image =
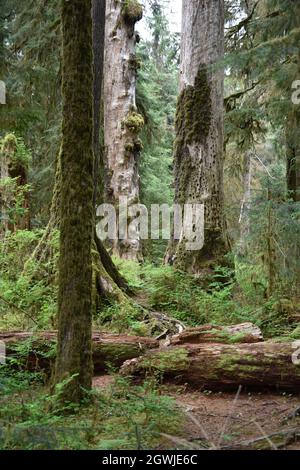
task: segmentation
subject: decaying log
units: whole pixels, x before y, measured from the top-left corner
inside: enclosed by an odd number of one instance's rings
[[[225,326],[205,325],[184,330],[179,334],[172,337],[170,341],[170,345],[190,344],[213,343],[226,343],[230,344],[241,343],[255,343],[263,341],[263,336],[261,331],[257,326],[249,322],[231,326]]]
[[[26,332],[16,332],[0,333],[0,341],[4,342],[6,346],[6,354],[8,358],[17,358],[17,364],[30,370],[42,370],[49,371],[55,359],[55,352],[57,332],[53,331],[34,333]],[[93,353],[94,369],[95,373],[101,373],[107,370],[108,366],[119,368],[126,360],[137,357],[146,352],[148,349],[157,348],[159,344],[155,339],[127,335],[107,334],[95,331],[93,334]]]
[[[219,390],[236,390],[239,385],[249,389],[271,389],[300,391],[300,366],[293,361],[295,350],[295,345],[288,343],[283,343],[261,342],[263,343],[229,345],[216,343],[210,344],[172,346],[146,353],[143,357],[127,361],[121,368],[121,373],[128,376],[143,377],[147,375],[154,374],[166,379],[175,379],[180,383],[187,383],[200,389]]]

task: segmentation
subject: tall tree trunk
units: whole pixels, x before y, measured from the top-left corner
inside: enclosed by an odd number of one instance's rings
[[[92,244],[93,269],[92,286],[93,310],[95,313],[99,311],[104,303],[118,302],[120,305],[120,311],[127,311],[133,307],[133,301],[127,296],[132,294],[131,290],[125,280],[121,275],[110,257],[103,244],[98,238],[94,229],[94,236]],[[47,271],[49,282],[53,282],[56,277],[54,275],[56,271],[56,250],[53,242],[53,238],[58,230],[60,230],[60,206],[62,186],[61,161],[61,149],[56,161],[56,167],[55,180],[49,221],[43,235],[33,253],[29,259],[25,264],[23,274],[27,277],[31,278],[33,282],[40,280],[41,274],[45,270],[40,267],[47,265],[51,270]],[[98,21],[102,19],[97,14],[97,27],[94,23],[94,30],[101,27]],[[96,183],[99,185],[100,176]],[[95,90],[96,84],[93,85]],[[95,14],[93,19],[96,19]],[[95,64],[97,60],[95,57]]]
[[[299,203],[300,201],[300,104],[292,103],[292,107],[287,117],[286,124],[286,176],[288,195],[294,202]],[[295,237],[295,241],[289,248],[290,258],[294,259],[299,261],[295,265],[295,285],[297,286],[296,291],[297,295],[299,295],[300,289],[300,269],[299,265],[300,253],[300,240]],[[298,63],[297,74],[294,79],[299,79],[300,75],[300,48],[298,51]],[[299,21],[300,15],[300,5],[295,5],[295,16]]]
[[[142,116],[137,113],[135,93],[136,85],[136,75],[139,64],[135,54],[136,37],[135,32],[135,25],[142,17],[142,7],[137,0],[128,0],[124,2],[117,0],[107,0],[105,63],[104,82],[104,120],[107,175],[106,194],[107,201],[113,204],[118,213],[120,197],[128,197],[128,205],[137,204],[139,200],[139,190],[138,159],[142,146],[141,142],[138,136],[144,124]],[[126,233],[122,240],[114,240],[112,248],[114,254],[125,259],[140,260],[142,256],[139,229],[131,230],[130,238]],[[119,232],[119,225],[117,216],[117,235]],[[127,217],[127,224],[131,222],[131,217]]]
[[[227,248],[224,235],[223,196],[223,105],[224,72],[216,64],[224,57],[224,0],[183,0],[183,7],[180,96],[178,100],[176,122],[176,137],[174,153],[175,179],[175,203],[179,204],[196,203],[205,205],[205,224],[204,245],[202,249],[195,251],[186,251],[186,240],[183,233],[180,240],[171,243],[166,256],[166,261],[181,269],[195,273],[210,271],[213,266],[224,263],[224,257]]]
[[[244,193],[241,208],[239,220],[240,232],[240,239],[238,245],[238,252],[239,256],[246,256],[248,251],[248,239],[250,232],[250,217],[249,210],[250,212],[251,194],[252,166],[252,160],[251,162],[252,152],[248,151],[245,156],[243,185]]]
[[[94,168],[94,206],[103,199],[104,184],[103,177],[104,172],[103,153],[103,148],[100,137],[101,131],[101,121],[103,118],[101,110],[101,101],[103,81],[104,50],[105,34],[105,22],[106,0],[93,0],[92,5],[93,31],[93,61],[94,83],[93,88],[94,110],[94,119],[93,142],[94,157],[95,161]]]
[[[62,87],[63,109],[61,166],[62,185],[61,190],[60,254],[59,269],[59,292],[58,305],[59,313],[57,357],[56,361],[55,380],[57,384],[67,379],[60,398],[64,402],[77,402],[81,400],[85,391],[91,389],[92,381],[92,344],[91,340],[92,328],[92,247],[94,223],[93,196],[93,111],[92,90],[93,82],[92,59],[92,33],[91,0],[62,0],[63,64],[63,83]]]
[[[289,196],[296,202],[300,201],[300,105],[293,105],[295,109],[292,109],[288,116],[286,127],[286,146],[287,168],[287,187],[289,192]]]

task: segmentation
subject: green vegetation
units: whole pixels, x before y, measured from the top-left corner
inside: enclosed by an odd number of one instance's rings
[[[1,6],[0,79],[5,81],[9,93],[7,105],[0,107],[0,331],[42,331],[58,329],[58,290],[76,293],[73,305],[68,294],[62,311],[70,303],[65,325],[70,326],[70,314],[74,314],[74,331],[80,333],[89,327],[105,332],[164,338],[169,332],[163,332],[153,314],[162,313],[191,327],[208,324],[214,327],[253,321],[261,329],[266,340],[292,342],[300,339],[300,229],[299,164],[300,120],[299,105],[292,105],[291,94],[293,80],[300,80],[299,46],[300,16],[299,3],[288,0],[226,1],[225,102],[224,201],[228,244],[231,248],[229,256],[225,258],[223,238],[219,244],[221,229],[206,229],[206,254],[215,253],[213,270],[208,256],[202,261],[203,276],[188,274],[189,267],[197,257],[193,251],[180,262],[182,244],[172,267],[162,265],[168,241],[163,239],[143,242],[144,263],[113,259],[132,292],[108,282],[107,266],[93,236],[94,227],[92,197],[94,182],[91,146],[92,114],[91,34],[90,9],[85,10],[88,34],[81,35],[81,49],[74,48],[70,61],[62,94],[60,0],[3,0]],[[164,447],[160,433],[179,434],[184,419],[173,400],[153,380],[137,385],[113,375],[114,385],[90,391],[82,406],[69,405],[57,409],[57,399],[76,374],[62,381],[50,395],[49,376],[20,371],[29,350],[36,352],[34,337],[15,346],[16,355],[7,366],[0,366],[0,449],[135,449]],[[136,36],[136,51],[126,58],[137,75],[137,100],[120,125],[126,137],[124,141],[125,158],[137,157],[141,202],[149,208],[151,204],[172,205],[175,190],[177,202],[184,202],[187,190],[193,197],[201,188],[204,172],[191,179],[192,158],[185,158],[187,146],[200,147],[208,135],[213,116],[209,79],[214,70],[205,66],[195,67],[196,79],[178,97],[179,81],[180,41],[178,32],[172,34],[162,1],[150,0],[145,10],[149,33],[146,39]],[[142,365],[160,379],[167,369],[175,372],[188,368],[189,358],[186,349],[178,347],[175,352],[161,351],[154,360],[149,353]],[[138,0],[124,0],[118,22],[133,39],[135,23],[142,17],[143,7]],[[62,101],[64,96],[67,110],[64,121],[67,128],[73,120],[73,129],[61,147]],[[226,364],[221,357],[219,367],[239,367],[242,373],[255,372],[256,367],[247,356],[244,364]],[[243,333],[230,335],[216,328],[211,332],[233,345],[243,340]],[[116,347],[101,345],[102,350],[116,356],[118,366],[124,358],[126,346]],[[85,299],[88,322],[83,319],[78,329],[77,305]],[[61,227],[65,242],[61,281],[58,275]],[[42,352],[45,359],[54,358],[57,346],[49,341]],[[69,13],[68,20],[73,19],[72,2],[63,2]],[[174,181],[174,167],[181,170],[180,181]],[[71,270],[76,283],[66,282]],[[74,30],[66,41],[73,46]],[[119,184],[122,190],[127,185],[126,176]],[[65,201],[61,218],[60,205],[62,195]],[[206,167],[204,176],[209,179],[212,172]],[[136,355],[141,350],[137,342]]]
[[[259,273],[252,267],[245,263],[236,264],[236,278],[232,278],[231,273],[227,268],[217,268],[209,284],[204,288],[200,280],[192,276],[169,267],[156,267],[149,263],[142,265],[134,262],[115,259],[121,273],[127,280],[131,288],[144,299],[131,306],[114,302],[107,303],[94,317],[94,328],[117,332],[129,332],[143,336],[148,336],[150,326],[144,323],[145,309],[149,308],[167,313],[171,317],[179,319],[187,325],[194,326],[205,324],[228,325],[251,320],[260,327],[266,337],[285,337],[289,339],[294,337],[296,327],[292,322],[292,317],[300,311],[300,304],[287,299],[283,296],[275,297],[266,300],[264,296],[266,283],[263,270]],[[58,255],[58,232],[50,244],[53,251],[52,262],[41,262],[37,264],[31,261],[24,272],[24,265],[43,233],[42,231],[19,231],[7,236],[0,248],[0,268],[2,275],[0,281],[1,294],[0,305],[0,330],[21,329],[36,326],[41,329],[52,329],[56,327],[57,278],[56,273],[56,262]],[[31,277],[31,272],[39,275],[39,280]],[[226,275],[229,280],[225,286],[223,280]],[[254,271],[256,282],[252,281]],[[18,257],[21,250],[23,258]],[[146,308],[141,308],[140,303]]]
[[[160,434],[164,432],[178,433],[182,420],[182,416],[174,401],[167,396],[162,396],[154,382],[146,382],[141,386],[134,386],[124,379],[116,378],[113,384],[104,390],[96,389],[91,394],[91,403],[87,406],[78,407],[73,405],[67,406],[67,416],[57,414],[57,410],[53,409],[55,395],[50,396],[44,384],[44,378],[38,374],[19,372],[13,372],[4,366],[0,366],[0,387],[1,391],[0,406],[0,428],[1,438],[0,449],[20,450],[18,449],[36,450],[91,449],[96,450],[119,449],[144,449],[153,448],[164,441]],[[58,388],[55,394],[59,394]]]

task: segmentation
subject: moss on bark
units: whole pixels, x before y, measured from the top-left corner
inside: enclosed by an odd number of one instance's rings
[[[208,79],[206,65],[200,65],[197,76],[196,75],[194,86],[187,86],[181,93],[178,99],[176,115],[176,134],[182,144],[203,143],[209,132],[211,120],[211,96],[210,85]]]
[[[93,154],[93,107],[92,94],[93,80],[91,0],[62,0],[63,62],[63,83],[62,87],[63,111],[61,166],[61,176],[62,182],[61,195],[59,283],[58,308],[59,312],[58,323],[58,337],[55,379],[56,384],[66,381],[60,392],[60,399],[63,403],[80,401],[91,388],[92,382],[92,276],[92,246],[94,223],[93,196],[93,173],[94,169]]]
[[[134,26],[136,22],[140,21],[142,19],[143,15],[143,7],[139,1],[137,0],[124,0],[124,3],[122,9],[122,16],[126,25],[130,26]]]
[[[126,117],[123,122],[124,126],[131,132],[135,134],[137,134],[141,131],[144,126],[144,117],[135,111],[131,111]]]
[[[205,226],[204,245],[201,250],[193,251],[186,251],[186,238],[179,242],[173,241],[169,246],[166,260],[181,270],[193,273],[201,273],[206,277],[216,265],[227,266],[229,263],[225,256],[227,248],[224,232],[222,209],[222,194],[217,186],[222,184],[218,181],[212,182],[206,160],[206,154],[210,154],[210,165],[216,165],[215,161],[221,158],[221,154],[212,155],[213,150],[208,144],[209,138],[214,117],[212,107],[212,93],[211,86],[212,80],[206,65],[201,64],[195,78],[194,85],[185,87],[178,98],[176,117],[176,138],[174,146],[175,178],[175,202],[179,204],[194,203],[205,203]]]

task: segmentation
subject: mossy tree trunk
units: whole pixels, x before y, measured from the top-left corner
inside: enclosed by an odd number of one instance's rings
[[[296,202],[300,202],[300,105],[292,102],[292,107],[287,117],[286,126],[286,146],[287,168],[287,187],[291,198]],[[297,24],[300,28],[300,5],[295,5],[295,17],[298,19]],[[295,80],[298,80],[300,75],[300,47],[298,53],[298,64],[297,71],[295,75]]]
[[[94,166],[94,207],[103,200],[104,186],[104,175],[103,146],[101,140],[101,134],[103,117],[102,96],[103,77],[104,55],[105,31],[105,22],[106,0],[92,0],[92,7],[93,29],[93,60],[94,82],[93,88],[94,110],[93,146],[95,163]]]
[[[286,126],[286,146],[287,168],[287,187],[289,192],[289,196],[296,202],[300,202],[300,105],[293,104],[293,108],[288,115]],[[300,68],[300,56],[299,58],[299,70]]]
[[[139,200],[139,190],[138,159],[142,146],[139,135],[144,123],[142,116],[137,113],[135,96],[136,86],[136,75],[139,65],[135,52],[136,38],[135,25],[142,17],[142,5],[136,0],[107,0],[104,88],[104,113],[106,180],[106,200],[115,206],[118,212],[120,197],[128,197],[128,205],[137,204]],[[130,237],[125,235],[122,240],[117,239],[112,242],[113,254],[125,259],[138,260],[142,259],[139,229],[137,228],[131,231]],[[117,234],[119,226],[117,216]],[[129,224],[131,220],[129,216],[127,221]]]
[[[95,158],[94,173],[94,191],[93,204],[95,208],[100,195],[103,178],[102,167],[102,151],[100,139],[101,127],[101,105],[102,87],[104,44],[105,10],[105,0],[93,0],[92,9],[93,31],[93,50],[94,54],[93,61],[94,76],[93,87],[94,115],[93,138],[93,146]],[[131,292],[125,280],[120,274],[106,250],[102,242],[97,237],[95,230],[92,245],[93,267],[93,299],[94,311],[98,310],[104,301],[116,301],[124,303],[128,301],[126,294]],[[33,253],[29,261],[26,263],[24,272],[34,278],[38,277],[38,268],[39,264],[51,259],[54,254],[52,239],[55,232],[60,229],[60,206],[62,182],[61,167],[61,150],[56,161],[55,181],[49,220],[44,234]],[[54,263],[48,263],[50,266]]]
[[[291,108],[286,120],[286,176],[288,195],[289,198],[296,203],[300,203],[300,104],[292,103]],[[299,238],[295,237],[295,241],[289,248],[289,257],[299,261],[295,266],[295,280],[298,287],[296,290],[298,296],[300,291],[300,266],[299,262],[300,256],[300,242]],[[295,7],[295,18],[297,18],[297,24],[300,28],[300,5],[296,4]],[[300,74],[300,48],[298,48],[298,66],[295,75],[295,80],[299,80]]]
[[[189,203],[205,204],[205,224],[204,245],[201,250],[193,251],[186,251],[186,241],[183,234],[179,241],[172,241],[166,254],[166,262],[186,271],[194,273],[204,273],[216,265],[223,264],[227,249],[224,233],[223,196],[223,104],[224,73],[219,64],[224,54],[224,0],[183,0],[182,44],[181,55],[181,74],[180,95],[178,100],[176,120],[176,138],[174,152],[175,190],[175,203],[183,205]]]
[[[90,390],[92,385],[92,259],[92,248],[94,221],[93,196],[93,173],[94,169],[93,152],[93,109],[92,92],[93,82],[92,59],[92,33],[91,0],[62,0],[63,64],[63,83],[62,87],[63,109],[61,164],[61,209],[60,232],[59,286],[58,307],[59,312],[58,325],[58,340],[55,373],[55,384],[68,379],[61,392],[61,401],[66,402],[78,402],[83,398],[85,391]]]

